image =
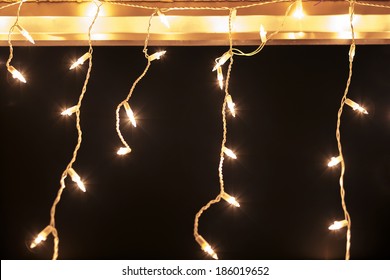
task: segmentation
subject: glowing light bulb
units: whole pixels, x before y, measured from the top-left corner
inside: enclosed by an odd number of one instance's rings
[[[348,222],[347,220],[343,220],[341,221],[336,221],[331,225],[330,225],[328,229],[331,230],[338,230],[344,227],[348,226]]]
[[[77,111],[78,111],[79,106],[75,105],[75,106],[65,109],[61,114],[61,115],[65,115],[70,116]]]
[[[330,161],[328,163],[328,167],[332,167],[338,164],[342,161],[342,157],[340,156],[336,157],[332,157]]]
[[[354,44],[352,45],[351,46],[349,52],[349,61],[352,62],[354,58],[355,54],[355,50],[356,48]]]
[[[24,29],[24,28],[17,24],[16,26],[21,34],[29,41],[33,44],[35,44],[35,42],[32,37],[28,32],[28,31]]]
[[[240,205],[235,198],[231,196],[225,192],[224,191],[221,195],[222,198],[229,203],[235,206],[236,207],[240,207]]]
[[[124,107],[127,115],[130,121],[134,127],[136,127],[136,123],[134,115],[132,110],[131,109],[129,104],[125,100],[124,105]]]
[[[82,56],[75,62],[73,63],[69,69],[71,70],[75,68],[80,65],[82,65],[85,61],[91,57],[91,54],[88,52],[86,53]]]
[[[225,147],[223,147],[223,152],[228,156],[234,159],[237,159],[237,157],[233,151]]]
[[[208,243],[201,235],[197,235],[196,238],[195,238],[199,245],[201,246],[202,250],[206,252],[215,259],[218,259],[218,257],[217,255]]]
[[[169,22],[166,16],[159,10],[157,10],[157,13],[159,17],[161,22],[168,28],[170,28]]]
[[[218,67],[222,66],[231,56],[232,54],[231,55],[230,51],[225,52],[218,60],[217,58],[217,62],[212,71],[214,71],[218,69]]]
[[[26,83],[26,80],[21,73],[12,66],[11,65],[7,67],[8,71],[12,74],[13,78],[17,79],[24,83]]]
[[[357,103],[348,98],[345,101],[346,104],[350,106],[353,110],[355,110],[359,111],[359,112],[364,114],[368,114],[368,113],[365,108],[364,108]]]
[[[217,78],[219,85],[222,91],[223,87],[223,77],[222,68],[219,66],[217,69]]]
[[[260,30],[259,35],[260,33],[261,42],[265,44],[267,40],[267,36],[266,38],[267,33],[264,28],[263,25],[260,25]]]
[[[303,7],[302,5],[302,1],[301,0],[297,0],[296,3],[295,12],[294,10],[293,16],[298,19],[302,19],[304,16]]]
[[[85,186],[84,186],[83,182],[82,182],[80,177],[73,168],[69,168],[68,170],[68,174],[69,174],[72,180],[73,181],[74,181],[83,192],[86,192]]]
[[[49,225],[50,226],[48,226],[38,234],[38,235],[33,241],[30,246],[31,249],[34,248],[43,241],[45,241],[46,240],[48,235],[52,232],[53,228],[53,227]]]
[[[119,155],[123,155],[127,154],[131,152],[131,149],[127,147],[122,147],[118,149],[117,154]]]
[[[227,104],[230,111],[233,117],[235,117],[235,105],[232,100],[232,98],[230,94],[228,94],[227,97]]]
[[[162,56],[167,52],[165,51],[159,51],[161,52],[157,52],[153,54],[148,57],[149,61],[152,61],[157,59],[157,60],[161,58],[161,56]]]

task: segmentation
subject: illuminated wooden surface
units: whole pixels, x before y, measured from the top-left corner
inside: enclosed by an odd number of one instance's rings
[[[87,31],[95,5],[90,3],[36,1],[24,3],[21,12],[20,23],[33,37],[38,46],[81,45],[87,45]],[[303,5],[306,15],[303,19],[298,20],[291,16],[287,17],[282,31],[267,43],[280,45],[297,44],[348,44],[350,40],[348,9],[349,5],[347,1],[317,1],[304,1]],[[228,45],[228,10],[171,10],[166,12],[170,25],[169,29],[162,24],[157,15],[153,20],[149,45]],[[93,29],[93,35],[94,45],[143,45],[145,38],[149,17],[154,10],[104,3],[101,13]],[[233,37],[235,45],[259,45],[259,27],[261,23],[269,33],[279,29],[284,18],[285,11],[292,1],[286,1],[275,4],[268,4],[250,8],[238,9]],[[358,44],[390,44],[390,9],[365,6],[356,4],[355,15],[355,34]],[[251,4],[257,1],[120,1],[123,3],[163,8],[192,7],[233,7]],[[15,20],[17,5],[12,7],[0,10],[0,45],[7,46],[8,30]],[[29,45],[25,38],[16,32],[12,35],[13,45]],[[363,1],[367,3],[390,6],[389,1]],[[10,3],[10,1],[0,2],[2,6]]]

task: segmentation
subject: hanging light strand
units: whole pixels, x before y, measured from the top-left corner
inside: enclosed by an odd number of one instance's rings
[[[215,198],[211,200],[199,210],[195,216],[194,227],[194,235],[195,239],[202,249],[215,259],[219,259],[217,255],[211,247],[205,240],[198,232],[199,220],[202,214],[212,205],[219,202],[223,199],[235,206],[238,207],[239,205],[235,198],[231,196],[226,193],[224,188],[223,167],[224,157],[226,150],[230,150],[225,147],[227,140],[227,132],[226,109],[227,105],[230,94],[228,89],[233,61],[233,56],[232,49],[233,51],[232,34],[232,16],[235,9],[230,9],[229,18],[229,51],[230,56],[229,58],[230,62],[228,68],[227,75],[225,83],[225,94],[223,103],[222,108],[222,117],[223,131],[218,170],[220,188],[220,192]]]
[[[345,168],[346,170],[342,147],[340,130],[341,122],[341,118],[344,107],[351,82],[352,76],[352,71],[356,45],[355,44],[355,40],[353,20],[354,14],[355,1],[351,0],[349,5],[350,25],[352,37],[349,54],[349,73],[343,97],[342,97],[340,106],[337,117],[336,136],[337,143],[341,168],[339,182],[340,187],[340,191],[341,203],[344,214],[344,218],[347,229],[346,238],[346,246],[345,259],[348,260],[350,259],[351,235],[351,220],[349,212],[348,212],[345,200],[345,191],[344,182]]]
[[[126,141],[120,129],[120,111],[121,107],[124,107],[127,114],[134,127],[135,127],[135,119],[132,111],[128,102],[132,96],[133,93],[136,86],[142,79],[145,76],[149,69],[152,61],[157,59],[158,60],[161,56],[165,54],[165,51],[157,52],[151,55],[148,54],[148,49],[147,49],[150,36],[150,33],[153,17],[160,11],[157,7],[154,12],[150,16],[148,24],[147,33],[144,44],[143,52],[147,60],[147,64],[144,70],[140,76],[135,80],[127,96],[123,101],[119,103],[116,109],[116,128],[117,134],[120,139],[122,143],[125,147],[121,147],[117,152],[118,155],[123,155],[127,154],[131,152],[131,148]]]
[[[76,145],[73,152],[73,155],[65,170],[63,172],[60,181],[60,187],[57,194],[50,211],[50,223],[38,236],[33,242],[31,246],[35,247],[37,245],[37,241],[42,241],[46,239],[47,235],[52,234],[54,239],[54,247],[52,259],[55,260],[58,258],[59,250],[59,239],[58,232],[55,225],[55,220],[56,208],[61,199],[62,194],[65,187],[66,187],[65,182],[66,177],[69,175],[71,176],[73,181],[77,183],[77,184],[81,190],[85,191],[84,186],[80,178],[77,174],[72,167],[77,158],[77,155],[82,143],[82,130],[80,124],[80,110],[83,98],[86,92],[92,68],[92,57],[93,49],[92,45],[91,34],[92,28],[96,21],[98,17],[102,3],[94,2],[97,8],[96,12],[88,30],[88,39],[89,49],[88,51],[90,55],[89,60],[89,65],[86,76],[79,99],[78,98],[77,109],[75,110],[76,118],[76,127],[78,136]]]

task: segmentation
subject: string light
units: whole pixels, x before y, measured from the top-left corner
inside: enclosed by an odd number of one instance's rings
[[[157,13],[162,23],[168,28],[170,28],[169,22],[165,14],[162,13],[160,9],[159,10],[158,8]]]
[[[344,227],[347,227],[348,225],[349,224],[347,220],[344,220],[340,221],[335,221],[331,226],[330,225],[328,229],[331,230],[338,230]]]
[[[86,190],[83,182],[82,182],[80,177],[73,168],[69,168],[68,171],[69,176],[71,177],[72,181],[76,183],[79,188],[84,192],[86,192]]]
[[[362,107],[362,106],[348,98],[346,98],[345,101],[345,103],[349,106],[354,110],[364,114],[368,114],[368,113],[365,108]]]
[[[73,106],[64,110],[65,111],[61,112],[61,115],[65,115],[70,116],[75,113],[79,110],[79,106],[75,105],[76,106]]]
[[[136,126],[136,122],[133,112],[130,107],[130,106],[127,101],[124,102],[124,106],[127,116],[128,116],[130,121],[135,128]]]
[[[30,246],[31,249],[35,248],[36,246],[47,239],[48,235],[52,233],[53,229],[53,227],[49,225],[45,228],[45,229],[41,231],[38,235],[33,241]]]
[[[91,58],[92,54],[89,52],[86,53],[82,56],[75,62],[70,66],[69,70],[71,70],[81,65],[87,60]]]
[[[26,80],[22,74],[12,66],[10,64],[7,68],[10,73],[12,74],[13,78],[17,79],[24,83],[26,83]]]
[[[267,33],[262,25],[260,25],[260,45],[256,50],[247,54],[232,46],[232,30],[238,8],[247,8],[271,3],[290,2],[282,0],[275,0],[267,2],[244,5],[233,8],[223,7],[217,9],[222,11],[229,10],[229,50],[217,59],[213,71],[217,70],[217,77],[220,88],[223,89],[223,74],[222,67],[226,61],[230,60],[227,73],[225,88],[225,96],[222,107],[223,138],[221,144],[220,161],[218,170],[220,186],[220,192],[215,199],[211,200],[195,214],[194,231],[195,239],[202,249],[215,259],[219,259],[217,255],[208,243],[198,232],[198,224],[200,216],[213,204],[217,203],[222,199],[235,206],[240,207],[236,199],[224,191],[223,168],[224,155],[236,159],[237,157],[233,151],[224,146],[227,142],[226,109],[227,107],[235,118],[235,105],[228,90],[230,75],[233,62],[233,55],[250,56],[257,54],[264,46],[268,40],[282,29],[285,19],[279,28],[267,37]],[[55,212],[65,185],[65,179],[69,175],[82,191],[86,191],[80,177],[72,167],[76,160],[82,139],[82,134],[80,124],[80,109],[90,76],[92,65],[92,53],[91,30],[98,16],[102,3],[94,1],[97,8],[94,18],[88,29],[88,36],[89,50],[75,62],[71,65],[70,70],[74,69],[89,60],[89,66],[81,93],[77,105],[64,110],[60,115],[69,115],[76,114],[76,127],[78,134],[77,144],[74,150],[72,158],[61,176],[60,187],[50,212],[50,224],[38,234],[29,247],[34,248],[52,234],[54,238],[54,246],[53,259],[57,259],[59,238],[55,224]],[[340,125],[344,103],[361,113],[369,114],[364,108],[347,97],[352,74],[352,66],[356,50],[353,21],[355,4],[376,7],[389,8],[389,6],[366,3],[358,3],[354,0],[347,0],[349,4],[349,10],[352,39],[349,52],[349,76],[338,114],[336,133],[339,153],[338,157],[332,157],[328,165],[330,167],[341,164],[340,183],[340,193],[345,219],[341,221],[335,221],[328,230],[338,230],[347,226],[346,259],[350,259],[351,220],[345,204],[345,195],[344,182],[345,166],[340,137]],[[143,51],[147,60],[147,65],[144,71],[134,82],[126,99],[118,105],[116,113],[116,127],[118,135],[124,146],[118,149],[117,154],[122,155],[130,153],[131,149],[121,134],[119,127],[120,120],[119,109],[123,106],[132,124],[136,127],[134,115],[128,103],[137,84],[146,74],[152,61],[160,59],[167,51],[160,51],[148,56],[147,50],[152,18],[156,13],[163,24],[169,28],[169,23],[165,14],[158,7],[150,7],[131,4],[110,2],[110,4],[121,5],[154,10],[153,14],[150,16],[148,30]],[[8,41],[10,52],[6,65],[7,69],[14,78],[26,83],[24,76],[10,64],[13,57],[13,49],[11,36],[15,27],[29,42],[36,44],[31,35],[18,23],[21,7],[25,0],[0,7],[1,9],[18,4],[17,17],[15,22],[9,30]],[[304,15],[302,1],[296,0],[286,9],[286,17],[293,5],[295,5],[294,17],[302,19]],[[174,8],[163,9],[167,12],[177,9],[187,9],[182,7]],[[197,9],[210,9],[207,7],[197,7]]]

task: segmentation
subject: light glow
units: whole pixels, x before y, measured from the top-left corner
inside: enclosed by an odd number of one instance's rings
[[[74,105],[76,106],[73,106],[64,110],[61,114],[61,115],[65,115],[70,116],[77,111],[78,111],[79,107],[80,106]]]
[[[122,147],[118,149],[117,154],[120,155],[125,155],[131,152],[131,149],[127,147]]]
[[[346,98],[345,103],[349,106],[355,111],[357,110],[358,111],[361,113],[365,114],[369,114],[368,113],[365,108],[364,108],[357,103],[348,98]]]
[[[336,221],[331,225],[330,225],[328,229],[331,230],[338,230],[344,227],[348,226],[348,222],[347,220],[343,220],[341,221]]]
[[[75,62],[73,63],[69,69],[71,70],[83,64],[87,59],[91,58],[91,54],[88,52],[86,53],[82,56]]]
[[[13,78],[17,79],[24,83],[26,83],[26,80],[22,74],[12,66],[10,64],[7,68],[10,73],[12,74]]]
[[[18,24],[16,26],[17,28],[24,37],[33,44],[35,44],[35,42],[32,37],[28,32],[27,30],[26,30]]]
[[[237,201],[233,196],[231,196],[225,192],[222,192],[221,195],[222,198],[226,201],[232,205],[236,207],[240,207],[240,205]]]
[[[212,248],[208,243],[201,235],[197,235],[195,239],[200,246],[202,250],[206,252],[215,259],[218,259],[218,257],[217,255]]]
[[[222,68],[219,66],[217,69],[217,78],[221,91],[223,88],[223,77]]]
[[[218,67],[222,66],[231,56],[233,54],[229,51],[225,52],[218,60],[217,58],[217,62],[212,71],[214,71],[218,69]]]
[[[234,152],[230,149],[225,147],[223,147],[223,152],[228,156],[234,159],[237,159],[237,157]]]
[[[297,0],[296,2],[296,6],[294,12],[293,11],[293,16],[298,19],[302,19],[304,16],[302,1],[301,0]]]
[[[166,52],[167,51],[160,51],[158,52],[157,52],[153,54],[148,57],[149,61],[152,61],[157,59],[157,60],[161,58]]]
[[[233,117],[235,117],[235,104],[232,100],[232,98],[230,94],[228,94],[226,98],[227,98],[227,105]]]
[[[38,234],[38,235],[33,241],[30,246],[31,249],[35,248],[37,245],[41,243],[41,242],[46,240],[48,235],[52,232],[53,228],[53,227],[49,225],[50,226],[48,226]]]
[[[328,167],[332,167],[337,165],[342,161],[342,157],[340,156],[336,157],[332,157],[330,161],[328,163]]]
[[[170,28],[169,22],[165,14],[163,14],[158,8],[157,13],[159,17],[161,22],[168,28]]]
[[[73,182],[75,182],[80,189],[84,192],[86,192],[86,190],[83,182],[82,182],[80,177],[73,168],[69,168],[68,170],[68,174],[69,174]]]
[[[130,121],[135,128],[136,126],[136,121],[132,110],[131,109],[129,104],[125,100],[124,105],[124,107],[127,115]]]
[[[262,24],[260,26],[260,32],[259,32],[261,40],[262,43],[265,44],[267,40],[267,36],[266,38],[267,33],[264,28]]]

